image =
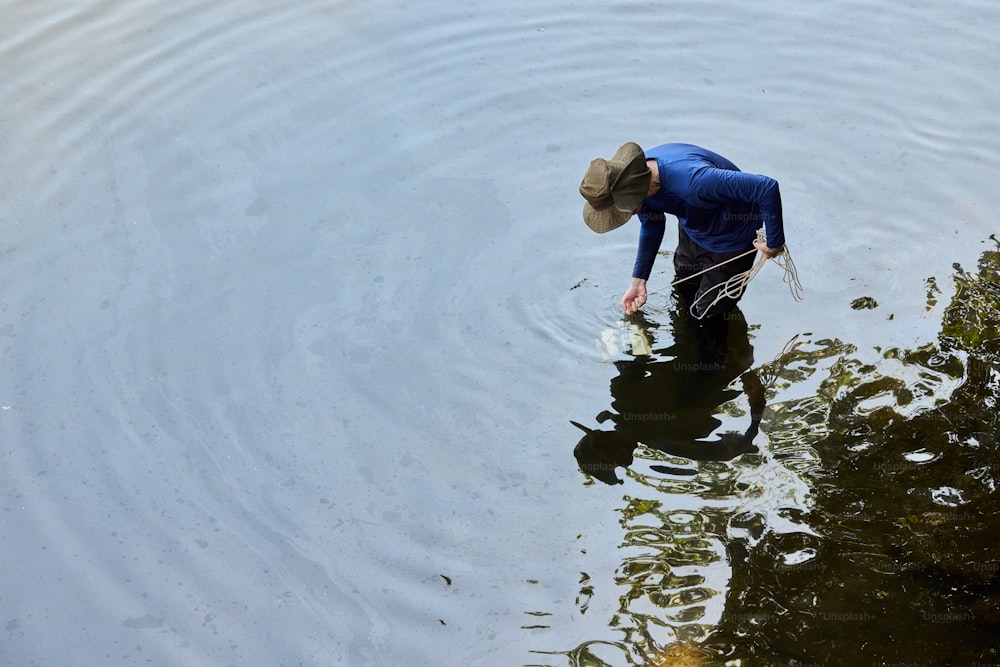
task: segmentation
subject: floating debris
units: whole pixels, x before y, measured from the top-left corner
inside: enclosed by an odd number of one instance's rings
[[[878,308],[878,303],[871,297],[866,296],[853,300],[851,303],[851,308],[855,310],[870,309]]]
[[[930,277],[925,280],[926,290],[926,304],[925,309],[928,311],[932,310],[937,304],[938,300],[937,296],[941,294],[941,291],[937,284],[935,277]]]

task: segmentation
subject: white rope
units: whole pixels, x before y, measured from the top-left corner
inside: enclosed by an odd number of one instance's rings
[[[757,252],[756,248],[746,252],[700,271],[675,281],[666,287],[647,292],[647,296],[658,293],[675,286],[680,283],[703,274],[725,264],[732,262]]]
[[[724,298],[739,299],[748,284],[769,259],[762,254],[751,268],[733,276],[727,280],[711,287],[701,294],[690,306],[690,314],[697,319],[702,319],[711,308]],[[772,258],[784,272],[783,280],[789,286],[793,299],[801,302],[804,297],[804,290],[798,277],[796,268],[786,244],[778,255]],[[680,283],[703,274],[725,264],[742,258],[758,251],[753,249],[694,274],[677,280],[667,287],[671,288]],[[703,310],[701,315],[697,314],[695,306],[714,292],[715,296]],[[764,227],[757,230],[757,242],[766,242]],[[651,292],[647,292],[647,296],[666,289],[662,288]]]

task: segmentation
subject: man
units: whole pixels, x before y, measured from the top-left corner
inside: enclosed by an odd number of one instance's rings
[[[674,257],[676,280],[707,271],[676,286],[682,297],[695,304],[696,317],[716,319],[734,308],[743,293],[728,295],[708,307],[715,293],[700,301],[701,296],[730,278],[751,268],[756,258],[753,254],[722,264],[755,248],[768,258],[779,255],[785,246],[779,185],[773,178],[742,172],[728,159],[698,146],[678,143],[665,144],[645,152],[637,144],[629,142],[620,147],[610,160],[599,158],[592,161],[581,183],[580,192],[586,200],[583,215],[586,224],[596,232],[603,233],[622,226],[637,212],[641,224],[637,254],[630,285],[620,303],[629,315],[646,303],[647,282],[665,230],[665,214],[675,215],[678,221],[678,244]],[[766,242],[756,242],[756,230],[763,226],[766,233]]]

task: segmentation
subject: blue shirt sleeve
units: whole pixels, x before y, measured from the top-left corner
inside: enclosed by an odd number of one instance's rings
[[[639,240],[636,258],[633,270],[632,277],[647,280],[651,273],[654,262],[665,232],[665,216],[663,212],[651,210],[643,206],[638,213],[640,224]]]
[[[684,198],[694,205],[709,206],[732,202],[752,203],[756,205],[766,232],[768,247],[779,248],[784,245],[782,207],[778,182],[772,178],[761,175],[712,167],[704,167],[696,171],[691,177],[689,184],[690,190]]]

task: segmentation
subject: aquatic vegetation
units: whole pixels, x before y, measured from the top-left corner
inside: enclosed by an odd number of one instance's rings
[[[933,276],[926,279],[925,284],[927,289],[926,294],[926,304],[925,309],[928,311],[932,310],[938,303],[938,296],[942,293],[935,278]]]
[[[671,644],[649,661],[649,667],[697,667],[706,664],[706,653],[698,647],[690,644]]]
[[[745,664],[877,664],[886,661],[920,664],[1000,663],[1000,540],[1000,495],[1000,417],[995,400],[1000,386],[1000,242],[991,236],[997,247],[981,254],[976,272],[954,265],[954,295],[944,310],[937,342],[912,349],[861,351],[843,340],[795,340],[775,360],[752,369],[767,393],[760,427],[767,442],[729,457],[696,459],[664,439],[659,445],[646,427],[665,428],[673,423],[643,424],[635,442],[628,428],[617,428],[617,463],[635,484],[620,510],[623,558],[615,577],[621,607],[609,625],[621,632],[620,659],[572,664],[630,665]],[[622,363],[613,406],[620,412],[661,409],[621,384],[655,381],[658,349],[634,367]],[[716,436],[754,411],[736,379],[744,370],[724,372],[730,389],[713,393]],[[673,373],[686,352],[675,343],[670,349]],[[928,311],[940,289],[928,282]],[[876,307],[871,300],[851,307]],[[680,474],[695,465],[697,475]]]
[[[969,274],[959,264],[954,265],[956,293],[943,318],[941,338],[942,350],[956,349],[969,351],[977,358],[986,361],[995,361],[1000,353],[1000,318],[997,313],[1000,306],[1000,252],[993,250],[982,253],[977,274]],[[990,236],[992,240],[1000,247],[1000,243],[995,236]]]
[[[944,313],[938,343],[915,350],[888,350],[881,365],[867,366],[845,356],[824,383],[830,400],[822,437],[813,442],[821,464],[809,473],[814,481],[814,504],[806,519],[817,535],[809,539],[811,557],[790,565],[782,536],[769,534],[749,552],[745,565],[734,572],[725,620],[708,644],[738,648],[736,654],[750,660],[820,662],[830,655],[847,664],[889,659],[934,664],[968,664],[997,661],[996,637],[1000,629],[1000,545],[995,538],[1000,529],[1000,501],[995,494],[998,453],[998,417],[994,407],[1000,368],[1000,254],[994,250],[982,254],[976,274],[955,266],[955,295]]]

